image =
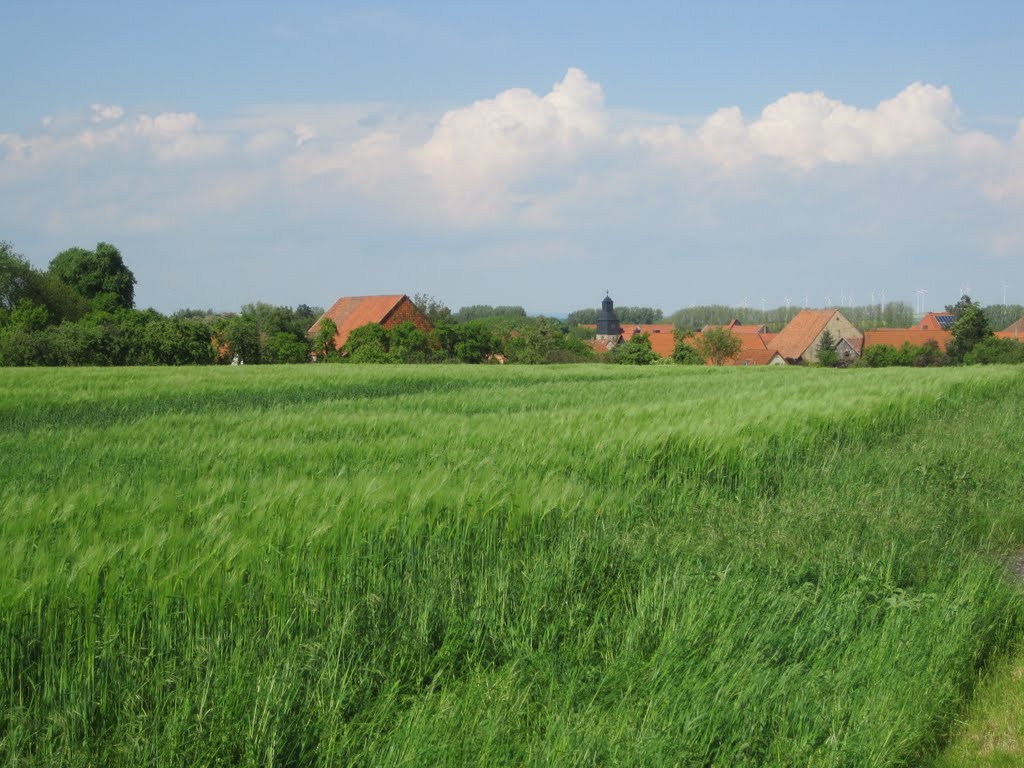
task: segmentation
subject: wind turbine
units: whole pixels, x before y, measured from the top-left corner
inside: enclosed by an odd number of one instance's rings
[[[830,307],[831,305],[831,296],[826,294],[825,299],[825,303],[826,307]]]
[[[787,311],[787,314],[790,308],[791,302],[791,297],[785,295],[784,299]]]
[[[805,294],[803,306],[805,307],[803,308],[809,308],[809,296]]]
[[[764,313],[766,310],[766,301],[765,297],[761,296],[761,302],[762,312]]]
[[[962,283],[960,287],[960,298],[963,298],[965,294],[969,294],[970,288],[968,283]]]
[[[743,309],[747,309],[749,304],[748,297],[744,296],[741,302],[741,308]]]
[[[1001,284],[1003,297],[1003,301],[1002,302],[1005,307],[1006,304],[1006,295],[1008,284],[1004,279]]]

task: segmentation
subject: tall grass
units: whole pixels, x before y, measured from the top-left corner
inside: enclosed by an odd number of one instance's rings
[[[116,765],[463,765],[467,764],[906,765],[935,750],[986,659],[1020,632],[1020,594],[1003,574],[998,555],[1023,545],[1022,480],[1013,458],[1024,434],[1018,410],[1024,379],[1013,369],[844,371],[417,368],[309,367],[276,369],[0,371],[0,587],[0,753],[9,764]]]

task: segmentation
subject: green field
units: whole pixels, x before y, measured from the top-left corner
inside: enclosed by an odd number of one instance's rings
[[[1024,633],[1024,599],[1004,560],[1024,549],[1023,372],[1013,368],[841,370],[591,366],[557,367],[383,367],[340,365],[195,369],[0,369],[0,762],[5,765],[129,766],[282,765],[474,765],[893,766],[926,764],[941,749],[985,668]]]

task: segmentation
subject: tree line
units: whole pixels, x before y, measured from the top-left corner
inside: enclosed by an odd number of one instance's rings
[[[482,362],[493,361],[530,364],[601,361],[645,365],[659,360],[646,335],[638,334],[608,353],[598,353],[590,346],[599,309],[577,309],[565,319],[529,315],[522,306],[469,305],[454,312],[430,294],[415,294],[412,301],[435,327],[427,334],[409,323],[389,330],[375,324],[354,330],[342,350],[335,350],[329,320],[315,339],[306,332],[323,313],[322,308],[301,304],[294,308],[259,302],[243,305],[239,312],[184,309],[167,316],[153,310],[135,308],[135,277],[114,245],[101,242],[92,250],[74,246],[56,255],[45,270],[36,269],[8,243],[0,240],[0,365],[198,365],[242,361],[248,364],[300,363],[315,359],[354,363]],[[1018,305],[981,307],[966,297],[947,310],[959,315],[952,345],[945,354],[935,348],[869,348],[858,364],[870,366],[1021,362],[1023,345],[991,335],[992,328],[1003,328],[1024,315],[1024,308]],[[800,309],[790,307],[761,311],[718,304],[684,308],[665,318],[660,308],[619,306],[616,311],[622,325],[668,322],[676,326],[677,343],[670,361],[689,364],[722,363],[739,354],[739,341],[726,332],[710,331],[695,340],[691,333],[709,325],[724,325],[734,320],[779,331]],[[842,313],[862,330],[878,327],[909,327],[915,319],[910,306],[900,301],[844,308]],[[823,351],[825,361],[831,361],[831,347]]]

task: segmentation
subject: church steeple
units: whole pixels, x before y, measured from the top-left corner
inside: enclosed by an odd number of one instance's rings
[[[598,318],[596,332],[597,338],[606,337],[617,337],[622,334],[622,329],[618,319],[614,311],[613,301],[607,293],[601,304],[601,312]]]

